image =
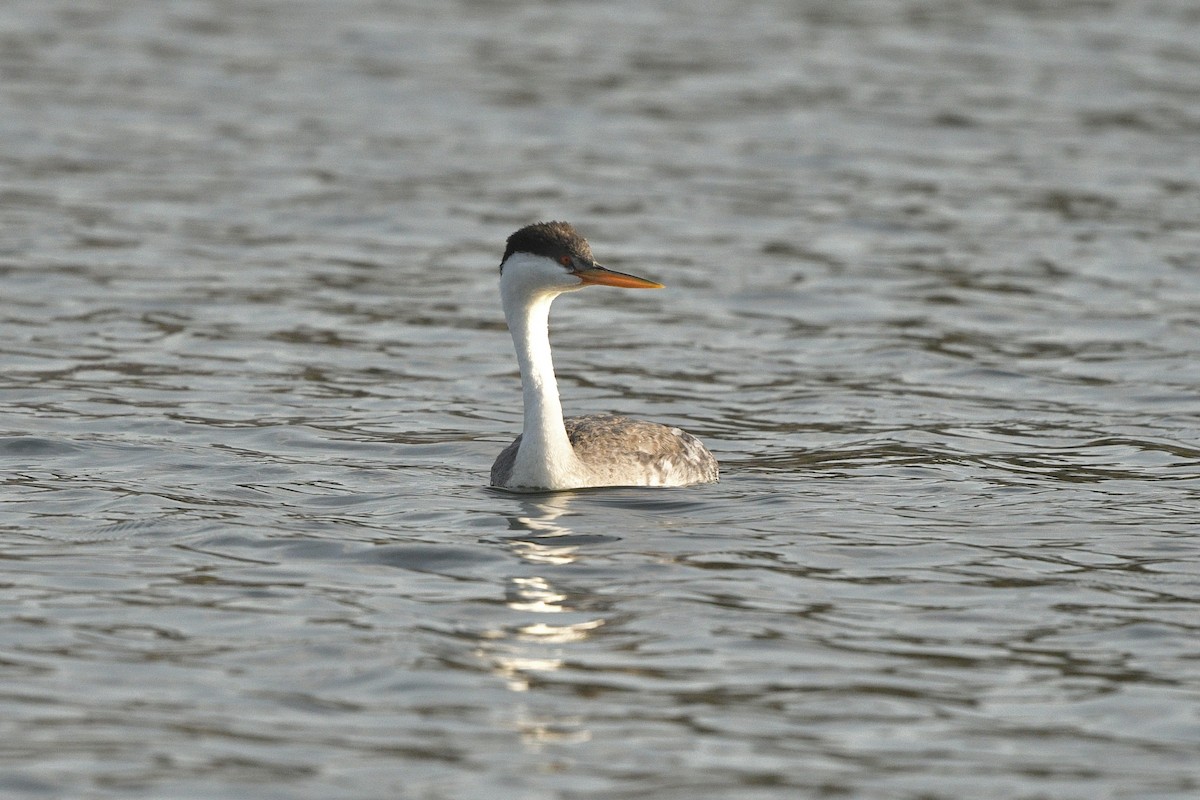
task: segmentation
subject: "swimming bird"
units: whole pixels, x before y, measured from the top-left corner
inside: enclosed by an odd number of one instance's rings
[[[491,470],[491,485],[517,491],[559,490],[605,486],[677,486],[718,481],[718,462],[697,438],[675,427],[610,415],[592,415],[564,419],[550,349],[548,323],[550,305],[558,295],[596,284],[624,288],[663,288],[662,284],[602,267],[595,262],[588,242],[566,222],[543,222],[524,227],[509,236],[500,267],[500,287],[504,314],[515,345],[523,387],[524,425],[522,434],[498,456]]]

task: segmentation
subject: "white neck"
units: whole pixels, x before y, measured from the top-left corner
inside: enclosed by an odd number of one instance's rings
[[[562,485],[571,485],[584,470],[569,441],[564,426],[562,409],[553,367],[548,330],[548,317],[551,304],[561,289],[539,289],[530,285],[513,262],[514,257],[506,265],[501,281],[501,294],[505,315],[514,343],[522,379],[524,411],[524,430],[514,465],[513,484],[552,488]]]

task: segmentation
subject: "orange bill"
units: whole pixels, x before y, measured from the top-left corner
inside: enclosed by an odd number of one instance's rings
[[[604,285],[625,288],[640,288],[651,289],[664,288],[663,284],[651,281],[632,275],[611,270],[595,264],[592,268],[575,271],[575,275],[580,278],[585,285]]]

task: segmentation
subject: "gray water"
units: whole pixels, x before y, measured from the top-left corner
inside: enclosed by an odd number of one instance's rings
[[[506,2],[9,0],[0,12],[0,795],[17,798],[1052,798],[1194,798],[1200,786],[1200,12],[1190,0],[1143,2]],[[504,237],[522,224],[551,217],[574,221],[605,264],[667,283],[660,293],[593,289],[560,299],[551,320],[567,413],[613,410],[683,426],[707,441],[725,470],[718,486],[511,496],[485,487],[491,460],[520,429],[520,385],[496,290]]]

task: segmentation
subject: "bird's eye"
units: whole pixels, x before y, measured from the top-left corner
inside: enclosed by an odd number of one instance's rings
[[[568,255],[562,255],[559,260],[561,264],[565,267],[570,267],[572,264],[572,258]]]

